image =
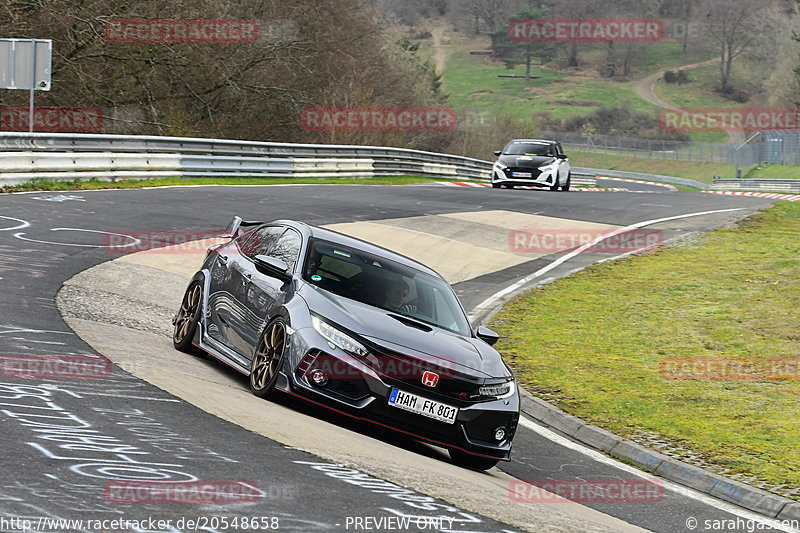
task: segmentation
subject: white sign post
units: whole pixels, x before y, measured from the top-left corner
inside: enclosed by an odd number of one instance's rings
[[[50,91],[51,83],[52,39],[0,39],[0,89],[21,89],[30,91],[29,106],[29,132],[33,132],[34,118],[34,90]]]

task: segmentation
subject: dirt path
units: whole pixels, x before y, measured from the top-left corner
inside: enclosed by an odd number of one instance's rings
[[[676,111],[683,111],[683,110],[666,102],[656,95],[655,90],[656,83],[664,74],[668,68],[650,75],[640,80],[636,84],[636,91],[639,96],[645,100],[661,108]],[[745,139],[743,132],[723,128],[728,134],[729,140],[729,144],[741,144]],[[686,69],[716,63],[719,59],[715,58],[709,60],[688,65],[684,65],[679,69]]]
[[[436,27],[431,31],[433,39],[433,44],[435,51],[433,58],[435,63],[436,74],[442,74],[445,68],[447,58],[450,54],[450,51],[444,48],[442,44],[442,38],[445,30],[444,27]]]

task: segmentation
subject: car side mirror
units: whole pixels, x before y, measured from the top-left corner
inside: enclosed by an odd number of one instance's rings
[[[492,330],[484,326],[479,326],[476,332],[476,336],[491,346],[492,346],[497,342],[499,338],[499,334]]]
[[[277,278],[283,281],[288,281],[293,277],[289,271],[289,267],[283,260],[266,255],[257,255],[253,258],[258,270],[262,271],[266,274]]]
[[[559,154],[557,157],[557,158],[562,159],[567,159],[567,155],[565,154]]]
[[[502,152],[503,151],[498,150],[493,152],[495,156],[500,156]]]

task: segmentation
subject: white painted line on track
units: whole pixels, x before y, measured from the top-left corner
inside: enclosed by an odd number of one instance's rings
[[[787,526],[781,526],[777,520],[766,518],[762,515],[747,510],[687,487],[672,482],[664,478],[650,474],[639,469],[616,460],[596,450],[589,448],[564,437],[522,416],[519,421],[520,425],[561,446],[582,453],[595,461],[624,471],[629,474],[636,476],[648,481],[662,484],[667,489],[679,495],[693,499],[710,506],[742,518],[746,520],[789,533],[800,533],[798,529]]]
[[[68,243],[63,243],[39,240],[23,237],[24,233],[21,232],[13,234],[14,237],[24,241],[39,243],[44,244],[49,244],[65,246],[87,247],[98,248],[124,248],[137,245],[141,242],[141,240],[130,235],[118,234],[118,233],[87,229],[77,228],[53,228],[49,231],[77,231],[94,233],[98,233],[104,235],[114,235],[129,239],[133,241],[123,245],[108,245],[106,244],[100,245]]]
[[[13,227],[5,228],[0,228],[0,231],[11,231],[19,229],[23,229],[29,227],[30,223],[24,220],[12,217],[0,215],[0,218],[13,221],[20,223],[19,225]]]
[[[484,311],[493,307],[504,297],[520,289],[535,279],[573,258],[607,238],[636,229],[663,222],[699,216],[742,210],[743,208],[731,208],[726,209],[698,212],[645,221],[617,229],[596,238],[592,241],[581,246],[575,250],[558,258],[544,267],[492,295],[475,307],[469,315],[469,320],[473,321],[476,316]]]

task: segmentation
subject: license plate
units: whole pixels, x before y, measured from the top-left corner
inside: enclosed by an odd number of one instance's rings
[[[512,177],[526,178],[530,178],[532,177],[532,173],[528,172],[512,172]]]
[[[388,401],[389,405],[395,407],[417,414],[450,424],[454,423],[458,412],[458,408],[446,404],[393,388]]]

